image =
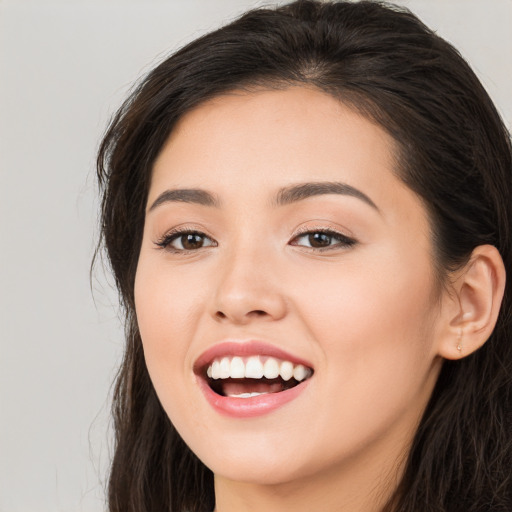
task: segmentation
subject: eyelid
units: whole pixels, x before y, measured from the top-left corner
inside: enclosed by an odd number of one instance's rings
[[[320,232],[329,233],[343,237],[349,239],[355,239],[354,235],[346,228],[339,227],[335,227],[331,224],[320,223],[322,221],[317,221],[318,223],[308,224],[299,226],[295,232],[293,236],[294,237],[309,233],[316,232]]]

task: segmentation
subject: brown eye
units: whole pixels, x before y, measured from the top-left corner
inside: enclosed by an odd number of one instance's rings
[[[172,252],[178,252],[195,251],[203,248],[218,245],[214,241],[203,233],[192,231],[183,231],[181,232],[176,232],[166,236],[160,241],[155,243],[160,247],[166,249]]]
[[[325,233],[319,232],[315,232],[317,233],[312,233],[308,235],[308,241],[310,246],[314,248],[319,248],[328,247],[331,243],[333,237]]]
[[[302,234],[296,237],[292,240],[291,245],[321,250],[332,249],[337,249],[354,245],[356,241],[341,234],[333,231],[311,231]]]
[[[185,234],[180,236],[177,240],[179,240],[182,248],[185,250],[191,250],[198,249],[203,247],[204,241],[204,236],[194,233]]]

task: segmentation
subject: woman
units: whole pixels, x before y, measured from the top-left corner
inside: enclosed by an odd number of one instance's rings
[[[510,286],[505,271],[511,269],[511,140],[487,94],[459,54],[407,11],[373,2],[298,2],[274,9],[259,9],[181,49],[151,72],[115,116],[99,151],[99,179],[103,188],[102,235],[125,308],[127,346],[115,393],[116,445],[109,487],[110,511],[313,511],[508,511],[512,509]]]

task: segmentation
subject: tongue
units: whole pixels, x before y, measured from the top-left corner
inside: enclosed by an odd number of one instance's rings
[[[283,391],[283,387],[282,382],[278,381],[266,382],[262,382],[261,380],[243,379],[238,380],[234,379],[224,380],[222,384],[222,394],[226,396],[239,395],[246,393],[274,393]]]

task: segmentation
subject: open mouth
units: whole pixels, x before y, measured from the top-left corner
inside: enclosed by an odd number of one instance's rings
[[[233,357],[225,356],[220,358],[216,358],[203,369],[203,375],[211,389],[217,394],[221,396],[236,398],[249,398],[266,394],[282,392],[293,388],[313,375],[313,370],[301,364],[295,364],[289,361],[267,356]]]

